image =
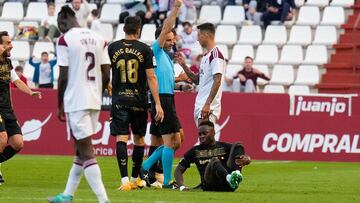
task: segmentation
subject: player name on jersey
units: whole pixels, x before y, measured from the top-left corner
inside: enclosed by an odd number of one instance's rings
[[[116,62],[118,57],[123,54],[132,54],[136,56],[141,63],[144,62],[144,58],[142,54],[142,53],[137,50],[133,48],[126,48],[124,49],[122,48],[114,52],[114,55],[112,57],[112,62],[114,63]]]

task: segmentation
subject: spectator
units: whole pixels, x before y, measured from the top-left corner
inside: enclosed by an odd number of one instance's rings
[[[20,79],[21,80],[27,85],[27,79],[23,74],[24,70],[22,66],[18,65],[20,66],[16,66],[15,69],[16,72]],[[13,83],[11,81],[11,87],[13,88],[17,88],[17,86]]]
[[[295,10],[296,6],[294,0],[267,0],[268,6],[267,11],[262,15],[261,20],[263,21],[264,27],[265,29],[269,24],[270,26],[271,21],[278,21],[282,24],[287,20],[292,20],[292,19],[295,15]]]
[[[74,0],[71,2],[71,6],[76,15],[76,17],[80,26],[82,27],[86,27],[87,25],[87,19],[90,13],[90,8],[88,3],[87,0]]]
[[[239,78],[240,82],[240,91],[249,93],[252,92],[256,92],[257,90],[257,78],[259,77],[268,81],[271,79],[263,73],[253,67],[253,58],[248,56],[246,58],[245,56],[245,61],[243,70],[239,71],[238,74],[231,79],[227,78],[225,78],[225,80],[228,86],[232,85],[234,79],[235,79]]]
[[[60,33],[57,27],[57,17],[55,14],[55,4],[53,3],[49,3],[48,6],[48,15],[44,18],[41,21],[41,25],[39,29],[39,40],[42,40],[46,39],[48,41],[54,41],[52,40],[60,35]]]
[[[184,3],[183,3],[181,7],[181,11],[179,16],[179,20],[180,22],[184,22],[188,20],[194,20],[196,11],[195,8],[193,0],[183,0]]]
[[[268,0],[243,0],[243,6],[245,10],[246,14],[246,18],[251,24],[256,25],[260,25],[261,23],[261,19],[262,13],[266,11],[266,1]]]
[[[154,9],[151,3],[151,0],[132,0],[128,1],[125,1],[128,3],[122,4],[122,11],[124,11],[120,13],[119,19],[119,23],[124,23],[126,17],[131,16],[138,16],[141,18],[142,24],[145,24],[150,23],[153,18],[153,15]]]
[[[87,27],[96,32],[97,33],[101,33],[101,22],[99,18],[99,11],[98,9],[94,9],[91,11],[91,15],[89,15],[89,17],[87,21]]]
[[[34,72],[33,81],[40,88],[53,88],[54,72],[54,67],[56,64],[56,59],[50,60],[49,62],[49,54],[46,52],[42,52],[41,55],[41,61],[35,63],[32,56],[29,60],[29,64],[33,66],[35,70]]]
[[[191,23],[187,21],[182,23],[183,29],[179,34],[179,40],[181,45],[181,49],[179,51],[183,52],[185,54],[186,58],[188,58],[194,53],[201,53],[201,48],[198,42],[197,41],[197,35],[198,35],[197,31],[194,31]]]

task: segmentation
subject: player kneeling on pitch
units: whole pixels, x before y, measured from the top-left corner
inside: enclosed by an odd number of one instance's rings
[[[193,147],[188,151],[187,151],[177,167],[174,174],[177,183],[181,191],[190,190],[184,184],[184,180],[183,175],[188,167],[189,168],[192,163],[195,163],[200,174],[201,180],[200,188],[206,191],[234,191],[237,189],[243,178],[241,171],[242,167],[250,163],[250,157],[245,154],[244,147],[239,143],[234,143],[234,144],[223,142],[217,142],[214,137],[215,133],[214,124],[209,121],[205,121],[200,124],[198,133],[200,144]]]

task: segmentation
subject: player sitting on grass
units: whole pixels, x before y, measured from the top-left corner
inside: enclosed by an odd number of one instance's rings
[[[201,180],[200,188],[206,191],[234,191],[237,189],[243,178],[241,171],[242,167],[250,163],[250,157],[245,154],[244,147],[239,143],[232,144],[224,142],[217,142],[214,138],[215,132],[213,123],[209,121],[205,121],[200,124],[198,133],[200,144],[193,147],[185,153],[184,157],[175,170],[174,176],[181,192],[189,189],[184,184],[184,180],[183,175],[190,164],[195,163],[200,174]]]

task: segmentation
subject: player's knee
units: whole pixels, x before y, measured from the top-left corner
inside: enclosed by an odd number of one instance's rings
[[[138,136],[134,136],[134,144],[138,146],[144,146],[145,144],[144,137],[142,136],[143,137]]]

